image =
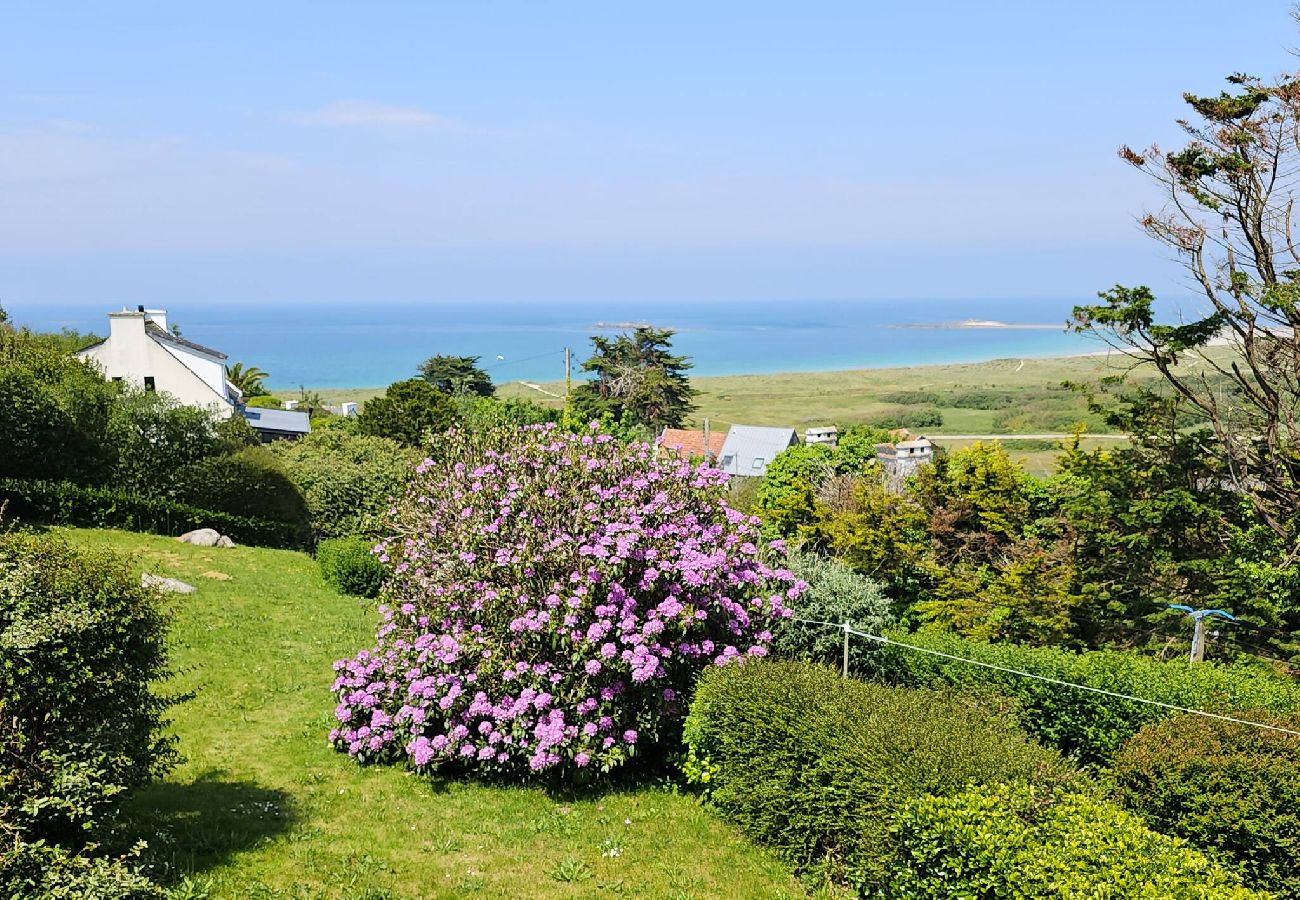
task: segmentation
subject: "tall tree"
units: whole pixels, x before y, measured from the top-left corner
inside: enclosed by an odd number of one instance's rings
[[[619,422],[657,429],[681,426],[695,406],[691,401],[697,393],[690,383],[686,373],[693,365],[689,358],[671,353],[672,330],[641,326],[630,333],[622,333],[612,338],[597,336],[591,337],[594,353],[583,365],[583,371],[595,373],[595,378],[576,387],[572,393],[572,404],[580,414],[592,417],[607,415]]]
[[[492,396],[495,389],[490,376],[478,364],[480,356],[462,356],[438,354],[427,359],[418,367],[423,379],[445,394],[452,395],[473,395],[485,397]]]
[[[245,367],[243,363],[238,362],[227,367],[226,374],[227,380],[237,388],[246,397],[264,396],[269,394],[263,383],[268,376],[266,372],[254,366]]]
[[[1118,286],[1100,295],[1102,302],[1074,309],[1075,328],[1101,336],[1153,367],[1177,396],[1198,413],[1211,430],[1215,446],[1227,466],[1226,477],[1264,523],[1296,552],[1300,502],[1300,248],[1292,238],[1300,154],[1300,75],[1284,75],[1270,83],[1240,73],[1227,79],[1232,88],[1216,97],[1183,95],[1195,116],[1179,123],[1190,140],[1176,151],[1119,149],[1120,157],[1151,178],[1167,197],[1164,207],[1141,219],[1145,232],[1176,253],[1207,305],[1194,319],[1160,324],[1149,288]]]

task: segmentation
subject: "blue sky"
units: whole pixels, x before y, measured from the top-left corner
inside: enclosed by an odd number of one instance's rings
[[[1300,43],[1285,2],[1140,1],[1087,3],[718,3],[242,4],[119,3],[9,3],[0,30],[0,303],[19,310],[44,304],[474,302],[1084,297],[1115,282],[1147,282],[1166,293],[1182,291],[1177,268],[1135,228],[1134,217],[1155,200],[1139,176],[1115,160],[1119,143],[1175,142],[1181,91],[1215,92],[1233,70],[1271,75],[1296,65],[1288,49]]]

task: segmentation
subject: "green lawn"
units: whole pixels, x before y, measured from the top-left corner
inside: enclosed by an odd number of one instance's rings
[[[68,529],[73,543],[131,553],[142,570],[180,578],[199,587],[193,595],[174,595],[173,649],[178,688],[195,696],[174,710],[174,725],[186,762],[165,781],[140,791],[128,807],[128,825],[146,839],[170,882],[191,885],[194,897],[491,898],[542,897],[746,898],[806,896],[781,864],[690,798],[653,786],[569,800],[536,788],[509,788],[421,778],[395,767],[363,768],[329,748],[331,662],[371,643],[375,616],[367,602],[341,596],[322,584],[311,558],[296,552],[245,548],[225,550],[190,547],[167,538],[104,530]]]

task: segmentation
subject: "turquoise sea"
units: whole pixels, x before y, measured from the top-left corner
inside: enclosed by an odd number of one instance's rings
[[[266,306],[167,304],[170,321],[180,324],[184,336],[269,372],[268,385],[277,388],[332,388],[381,386],[414,374],[420,361],[436,353],[478,355],[498,383],[515,380],[546,381],[563,377],[563,348],[572,348],[577,365],[590,354],[590,336],[641,321],[678,330],[673,346],[694,360],[696,375],[712,375],[806,371],[972,361],[1014,357],[1062,355],[1100,349],[1095,341],[1065,332],[1071,301],[986,300],[603,304],[389,304],[370,302],[347,306]],[[106,312],[123,304],[33,305],[5,301],[17,322],[40,329],[67,327],[102,333],[107,329]],[[970,319],[1051,326],[1031,329],[941,327]]]

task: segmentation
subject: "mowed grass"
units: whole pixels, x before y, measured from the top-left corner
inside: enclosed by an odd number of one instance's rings
[[[418,777],[397,767],[361,767],[326,745],[333,704],[330,692],[333,661],[372,644],[375,615],[370,603],[341,596],[322,584],[312,559],[301,553],[240,547],[232,550],[195,548],[168,538],[105,530],[65,529],[72,543],[129,553],[142,571],[180,578],[199,588],[192,595],[172,595],[175,689],[194,694],[171,715],[186,762],[165,780],[140,791],[128,805],[128,827],[147,840],[166,880],[199,897],[490,898],[547,897],[740,898],[806,896],[777,860],[711,814],[693,798],[652,786],[575,798],[550,795],[540,788],[504,787]]]

